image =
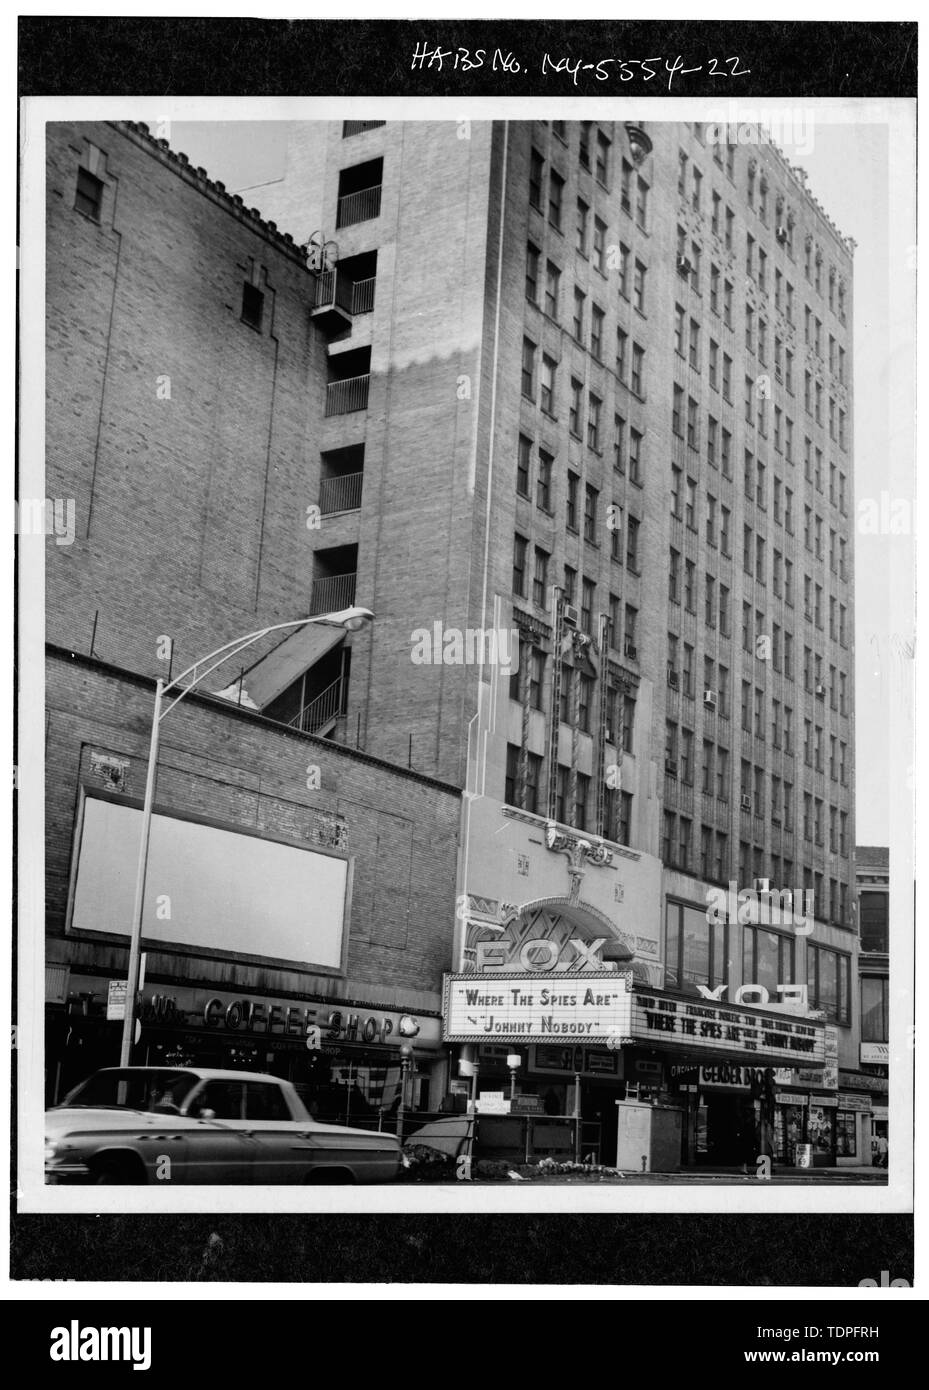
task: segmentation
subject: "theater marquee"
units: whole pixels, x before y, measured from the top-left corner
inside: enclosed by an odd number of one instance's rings
[[[822,1064],[825,1056],[825,1028],[821,1022],[783,1014],[766,1014],[762,1011],[698,1001],[682,1000],[644,991],[635,993],[632,1003],[631,1031],[636,1040],[678,1051],[692,1048],[756,1058],[766,1065],[777,1061],[783,1066]]]
[[[630,971],[543,976],[536,974],[478,976],[474,974],[445,976],[445,1005],[443,1011],[446,1041],[465,1042],[500,1040],[543,1042],[568,1039],[594,1041],[629,1040],[632,995]]]
[[[637,1044],[672,1052],[738,1057],[743,1065],[795,1067],[800,1065],[822,1067],[825,1055],[825,1028],[818,1020],[697,999],[689,1000],[633,986],[631,971],[540,976],[536,974],[445,975],[444,1040],[454,1042],[545,1042],[569,1040],[608,1043],[613,1046]]]

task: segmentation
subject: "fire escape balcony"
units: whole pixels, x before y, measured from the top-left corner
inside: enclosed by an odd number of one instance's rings
[[[315,283],[315,297],[311,312],[312,319],[329,335],[350,329],[355,315],[371,312],[373,308],[376,276],[354,281],[336,268],[320,274]]]

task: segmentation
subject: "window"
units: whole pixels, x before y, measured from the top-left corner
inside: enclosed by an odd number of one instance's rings
[[[581,615],[582,631],[589,633],[593,631],[593,613],[595,601],[595,584],[592,580],[584,578],[582,582],[581,591]]]
[[[728,328],[732,329],[732,316],[733,288],[730,282],[724,280],[723,305],[723,319],[724,323]]]
[[[578,528],[578,494],[580,479],[578,475],[568,472],[566,523],[568,529],[576,532]]]
[[[605,274],[606,267],[605,256],[606,241],[605,241],[607,228],[600,218],[594,218],[593,245],[593,261],[596,268],[601,274]]]
[[[722,385],[722,394],[727,403],[732,404],[732,361],[728,354],[723,353],[723,360]]]
[[[581,167],[589,171],[590,169],[590,133],[591,121],[583,121],[580,123],[579,138],[579,162]]]
[[[688,160],[687,154],[683,151],[679,151],[679,159],[677,189],[678,194],[681,199],[686,198],[686,180]]]
[[[807,979],[810,1009],[822,1009],[828,1020],[842,1024],[850,1024],[850,956],[815,944],[807,939]]]
[[[715,578],[707,573],[705,577],[705,609],[704,620],[707,627],[715,630],[716,618]]]
[[[532,304],[538,304],[538,299],[539,260],[540,256],[539,249],[530,242],[527,246],[526,275],[526,297]]]
[[[562,231],[562,218],[564,179],[553,169],[550,174],[549,181],[549,195],[548,218],[550,224],[555,230]]]
[[[528,498],[530,485],[530,463],[531,441],[520,433],[518,441],[517,476],[516,490],[518,495]]]
[[[597,509],[599,493],[597,489],[588,484],[585,488],[584,511],[584,537],[588,542],[596,543],[597,537]]]
[[[636,191],[636,223],[641,230],[647,231],[648,205],[648,199],[649,189],[647,184],[642,178],[638,176]]]
[[[521,385],[523,395],[534,401],[535,395],[536,346],[529,338],[523,338]]]
[[[542,359],[540,403],[542,411],[551,416],[555,415],[554,402],[556,363],[549,356],[543,355]]]
[[[590,350],[591,354],[598,362],[602,360],[603,336],[603,328],[605,317],[604,311],[594,303],[591,307],[591,319]]]
[[[586,297],[583,291],[575,286],[574,293],[574,307],[572,323],[572,330],[575,340],[580,343],[583,341],[584,333],[585,303]]]
[[[627,521],[626,534],[626,566],[632,573],[638,573],[638,539],[640,523],[637,518],[630,516]]]
[[[569,431],[577,438],[581,438],[581,425],[582,409],[583,387],[581,382],[575,378],[572,378],[569,402]]]
[[[576,237],[576,249],[585,257],[587,256],[588,248],[589,208],[584,200],[578,199],[577,204]]]
[[[623,751],[633,752],[633,744],[635,709],[635,699],[631,696],[625,695],[623,699],[623,712],[622,745]],[[627,630],[627,641],[629,640]]]
[[[723,555],[728,557],[731,553],[730,548],[730,530],[731,510],[724,505],[721,506],[720,521],[720,548]]]
[[[96,222],[100,221],[104,184],[98,177],[83,167],[79,167],[77,171],[77,177],[74,208],[83,215]],[[245,317],[243,305],[243,318]]]
[[[719,312],[719,282],[720,272],[718,266],[711,264],[710,269],[710,290],[709,294],[711,311],[718,316]]]
[[[669,579],[669,602],[680,603],[680,563],[681,557],[679,552],[671,547],[670,552]]]
[[[666,904],[665,925],[665,988],[698,995],[697,986],[702,985],[711,989],[727,982],[728,928],[726,922],[709,922],[705,905],[693,906],[668,899]],[[668,862],[674,862],[674,842],[673,829],[666,826],[664,854]],[[688,833],[687,856],[689,860],[689,836],[690,820],[685,820]]]
[[[614,414],[614,469],[622,474],[625,470],[625,430],[626,422],[620,414]]]
[[[685,558],[684,567],[684,608],[687,613],[696,613],[696,565],[694,561]]]
[[[627,299],[629,298],[629,272],[630,252],[628,247],[621,243],[619,247],[619,258],[618,275],[619,291],[622,296]]]
[[[701,203],[702,174],[695,164],[692,168],[692,190],[691,201],[693,209],[699,212]]]
[[[688,528],[694,532],[696,528],[696,489],[697,485],[695,480],[688,477],[686,483],[685,522]]]
[[[538,151],[532,149],[530,157],[529,192],[530,205],[537,210],[542,211],[542,185],[544,166],[544,159]]]
[[[887,1042],[889,1038],[889,979],[885,976],[862,976],[860,981],[861,997],[861,1042]],[[878,895],[866,895],[873,897]]]
[[[533,601],[539,608],[547,608],[547,581],[549,554],[539,547],[534,547]]]
[[[698,402],[691,397],[687,399],[687,442],[689,447],[697,449],[699,445],[698,416]]]
[[[631,215],[631,192],[633,167],[627,160],[623,159],[621,165],[621,180],[620,201],[622,210]]]
[[[617,332],[616,373],[620,381],[625,383],[626,379],[627,358],[628,352],[628,334],[622,329],[618,327]]]
[[[717,451],[718,422],[712,415],[708,415],[707,420],[707,459],[710,465],[716,467],[717,463],[716,455]]]
[[[610,534],[611,559],[621,564],[623,559],[622,548],[622,506],[615,501],[612,505],[612,512],[608,519],[608,527]]]
[[[634,307],[641,313],[645,314],[645,289],[646,267],[641,261],[636,260],[634,269],[633,286],[633,299]]]
[[[543,707],[543,693],[545,685],[546,654],[535,646],[531,652],[529,668],[529,700],[530,708],[541,711]]]
[[[255,286],[247,282],[243,286],[243,291],[241,317],[242,322],[255,329],[261,331],[263,315],[264,293]]]
[[[793,937],[759,926],[743,926],[743,960],[742,964],[743,984],[758,983],[767,989],[773,1001],[778,999],[777,986],[781,983],[792,983],[795,978],[795,943]]]
[[[551,512],[551,485],[552,469],[554,460],[552,455],[540,449],[537,482],[536,502],[538,507],[547,512]]]
[[[602,185],[608,186],[609,180],[609,168],[610,142],[603,132],[598,131],[596,153],[595,176]]]
[[[691,318],[689,326],[689,362],[691,367],[697,370],[699,369],[699,336],[700,324],[695,320]]]
[[[714,190],[712,193],[711,229],[713,234],[718,237],[720,230],[721,196]]]
[[[632,391],[639,396],[643,396],[643,374],[645,349],[633,342],[632,351],[632,362],[630,384]]]
[[[525,597],[526,565],[526,559],[528,542],[525,538],[517,533],[514,539],[513,584],[513,593],[519,597]]]
[[[634,428],[630,428],[629,441],[629,481],[635,484],[640,484],[640,472],[641,446],[643,438],[642,433]]]
[[[578,691],[578,726],[582,732],[590,733],[590,721],[594,682],[592,677],[580,673]]]
[[[553,319],[557,320],[559,301],[561,271],[552,261],[547,261],[546,268],[545,296],[544,305],[545,313]]]

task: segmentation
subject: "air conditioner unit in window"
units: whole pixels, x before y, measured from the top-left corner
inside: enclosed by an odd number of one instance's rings
[[[624,655],[632,659],[636,659],[637,655],[637,649],[635,644],[627,640],[624,645]]]
[[[826,691],[824,684],[820,682],[815,685],[815,695],[820,698],[824,698]]]
[[[688,276],[692,269],[692,263],[686,255],[677,255],[677,271],[684,276]]]
[[[563,621],[565,626],[577,629],[579,625],[580,617],[579,610],[576,606],[569,604],[565,604],[562,613]]]
[[[704,690],[703,701],[705,705],[710,708],[716,708],[717,702],[717,698],[715,692],[711,690]]]
[[[788,239],[788,231],[786,226],[781,225],[776,228],[776,238],[778,242],[785,243]]]
[[[668,685],[673,689],[678,689],[679,683],[679,679],[677,670],[671,666],[668,666],[667,671],[667,677]]]
[[[678,769],[677,762],[674,758],[666,757],[665,762],[665,770],[668,775],[676,778]]]
[[[748,795],[742,794],[740,799],[741,809],[749,812],[752,808],[752,804],[751,797]]]

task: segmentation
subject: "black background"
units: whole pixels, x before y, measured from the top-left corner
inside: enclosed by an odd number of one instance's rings
[[[19,95],[118,95],[668,96],[667,62],[703,70],[673,77],[671,95],[728,98],[857,96],[916,97],[917,41],[913,23],[494,21],[285,21],[228,19],[28,18],[19,19]],[[907,1215],[371,1215],[19,1216],[13,1203],[11,1273],[15,1280],[61,1280],[336,1283],[340,1282],[655,1285],[856,1286],[862,1278],[913,1278],[913,1222]],[[727,1310],[725,1369],[744,1366],[742,1350],[764,1345],[747,1336],[756,1323],[878,1323],[903,1312],[888,1289],[882,1302],[831,1304],[738,1304]],[[69,1377],[80,1369],[44,1361],[50,1326],[77,1316],[90,1325],[149,1324],[172,1323],[175,1341],[178,1305],[124,1305],[121,1310],[69,1303],[54,1309],[40,1303],[29,1311],[38,1360]],[[654,80],[596,80],[593,73],[541,75],[545,53],[594,63],[603,58],[661,58]],[[451,67],[411,70],[416,44],[487,51],[484,66],[466,73]],[[207,1348],[196,1348],[188,1368],[221,1364],[238,1305],[218,1305]],[[496,48],[518,58],[520,74],[489,69]],[[634,1322],[641,1333],[657,1309],[638,1302]],[[724,60],[736,56],[748,75],[733,78]],[[708,1305],[698,1303],[673,1315],[676,1325]],[[887,1374],[892,1348],[883,1342],[880,1371]],[[658,1342],[666,1369],[675,1340]],[[713,1335],[711,1361],[720,1372],[719,1340]],[[208,1305],[191,1304],[202,1324]],[[421,1374],[429,1360],[418,1355],[413,1363]],[[723,76],[709,76],[712,56]]]

